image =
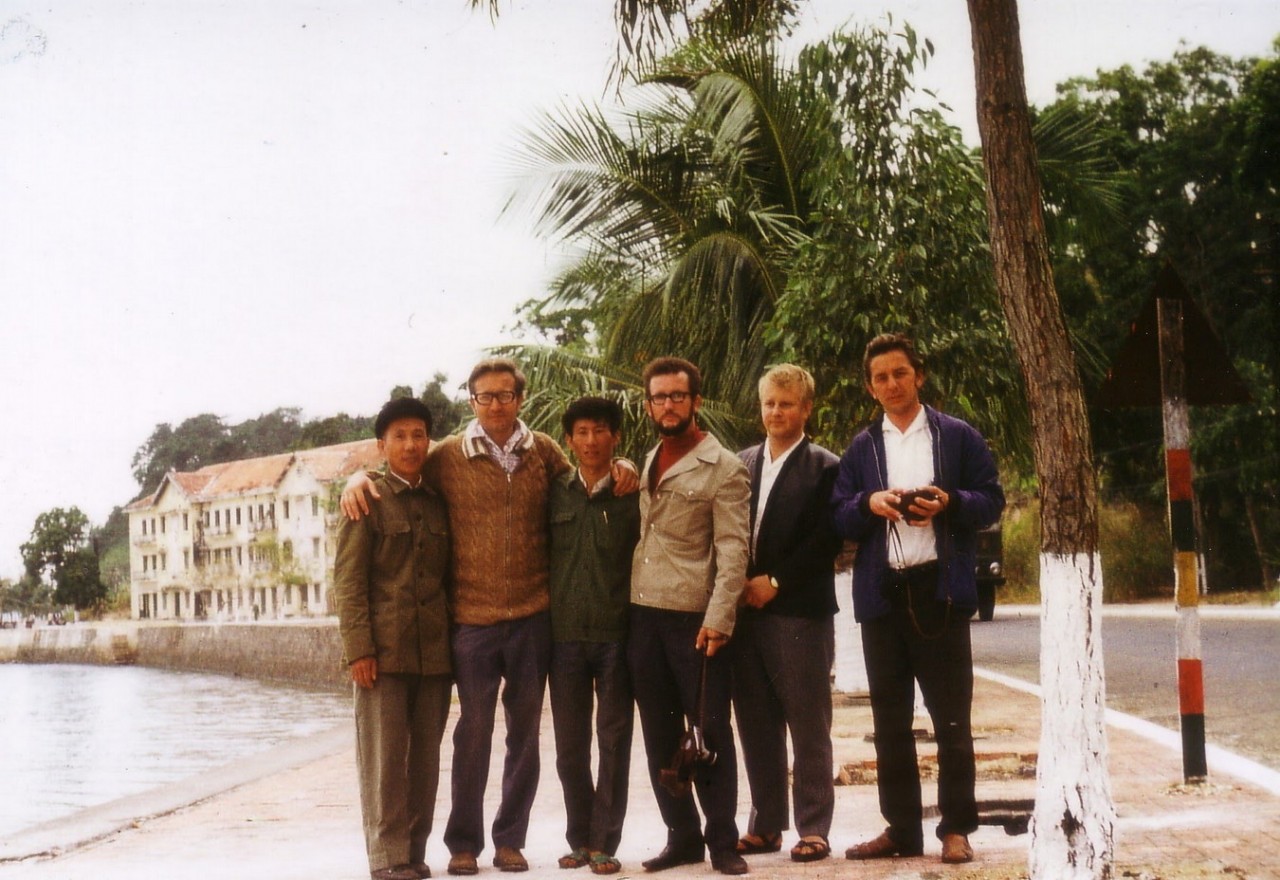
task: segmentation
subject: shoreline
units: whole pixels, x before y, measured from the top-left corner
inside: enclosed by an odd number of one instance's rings
[[[0,865],[56,858],[100,841],[118,832],[199,804],[251,783],[319,761],[354,747],[354,720],[347,720],[317,734],[287,740],[262,751],[150,790],[79,810],[69,815],[15,830],[13,839],[0,842]]]
[[[132,665],[170,670],[220,674],[249,678],[266,683],[285,684],[344,693],[350,683],[341,664],[341,646],[336,617],[250,622],[189,622],[118,620],[73,623],[64,625],[0,630],[0,663],[78,663],[103,666]]]

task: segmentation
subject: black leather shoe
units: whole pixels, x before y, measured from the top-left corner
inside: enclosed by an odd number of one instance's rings
[[[646,872],[656,872],[683,865],[702,863],[705,859],[705,852],[702,844],[673,844],[669,843],[658,855],[641,863]]]
[[[712,851],[711,860],[713,868],[721,874],[730,875],[743,875],[748,873],[748,866],[744,858],[733,849],[721,852]]]

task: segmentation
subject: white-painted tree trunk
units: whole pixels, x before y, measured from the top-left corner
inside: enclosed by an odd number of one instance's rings
[[[1029,867],[1033,880],[1093,880],[1112,877],[1114,814],[1107,763],[1108,755],[1105,721],[1105,683],[1101,637],[1102,576],[1098,554],[1040,555],[1041,628],[1040,681],[1043,697],[1035,808],[1032,816]]]

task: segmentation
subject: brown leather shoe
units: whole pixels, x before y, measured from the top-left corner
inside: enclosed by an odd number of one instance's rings
[[[969,862],[973,860],[974,854],[966,835],[952,833],[943,835],[941,862],[948,864],[960,864]]]
[[[888,858],[898,856],[917,856],[922,853],[922,849],[901,846],[890,838],[887,830],[875,838],[855,845],[846,850],[846,858],[852,860],[866,860]]]
[[[468,852],[459,852],[452,855],[448,864],[447,872],[451,875],[459,875],[468,876],[478,874],[479,869],[475,854]]]
[[[498,846],[493,859],[493,865],[503,872],[524,872],[529,870],[529,864],[518,848],[507,846]]]

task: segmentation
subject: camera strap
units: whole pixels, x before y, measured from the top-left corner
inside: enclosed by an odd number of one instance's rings
[[[926,633],[921,627],[916,616],[914,605],[915,598],[912,593],[912,578],[903,576],[900,583],[908,617],[915,632],[924,640],[936,640],[944,635],[949,625],[952,608],[949,580],[947,586],[947,595],[942,623],[939,629],[933,633]],[[888,520],[888,544],[890,549],[896,547],[899,561],[905,563],[905,556],[896,521]],[[926,588],[925,601],[933,602],[937,584],[929,583]],[[941,555],[937,564],[942,565]],[[898,570],[905,572],[905,568]]]

